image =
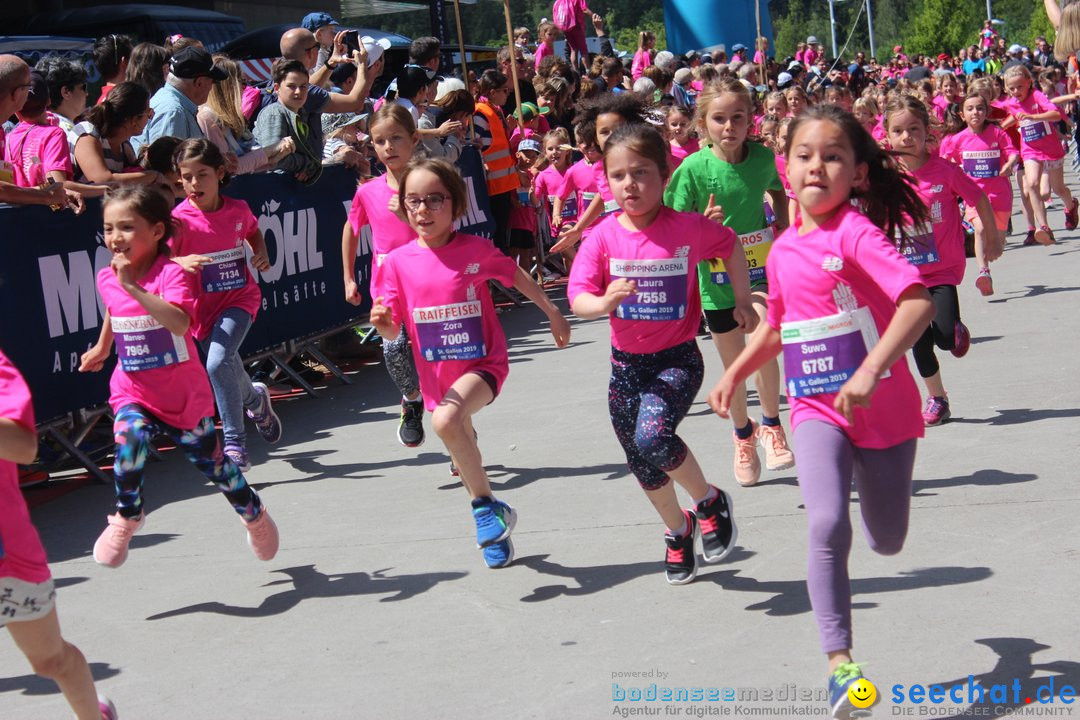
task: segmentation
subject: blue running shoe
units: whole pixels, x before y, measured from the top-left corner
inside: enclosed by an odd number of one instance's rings
[[[509,537],[503,540],[483,548],[482,553],[487,567],[494,569],[506,567],[511,564],[514,558],[514,549],[512,541]]]
[[[840,664],[834,672],[829,676],[828,689],[832,711],[832,717],[836,720],[849,720],[860,715],[852,715],[858,710],[852,703],[849,697],[848,690],[854,683],[863,677],[860,666],[852,662]]]
[[[516,522],[516,513],[513,508],[505,503],[489,497],[483,497],[472,500],[472,508],[477,530],[477,547],[485,548],[506,539],[511,533]]]

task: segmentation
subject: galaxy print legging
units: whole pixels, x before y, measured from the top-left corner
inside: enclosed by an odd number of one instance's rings
[[[686,444],[676,434],[677,427],[689,410],[703,381],[703,359],[695,341],[691,340],[659,352],[641,354],[612,349],[612,372],[609,385],[609,412],[616,435],[627,456],[628,466],[644,490],[654,490],[664,486],[669,480],[668,471],[676,469],[684,462],[688,451]]]

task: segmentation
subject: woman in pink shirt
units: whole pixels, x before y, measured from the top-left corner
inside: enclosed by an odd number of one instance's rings
[[[981,228],[975,235],[976,254],[982,266],[1001,256],[1003,240],[996,231],[996,221],[988,198],[963,171],[926,150],[931,120],[925,104],[911,95],[896,95],[887,104],[884,117],[890,147],[897,153],[901,165],[916,181],[916,190],[930,212],[926,222],[912,222],[906,229],[902,253],[918,270],[933,299],[936,311],[934,320],[913,346],[913,355],[928,392],[923,418],[927,426],[936,426],[947,420],[952,412],[933,347],[951,351],[957,357],[964,357],[970,346],[970,333],[961,320],[956,287],[962,282],[966,264],[963,232],[958,204],[961,198],[967,206],[976,208]]]
[[[709,404],[725,418],[737,388],[763,364],[783,353],[795,446],[799,454],[799,485],[809,521],[808,591],[828,665],[830,702],[834,717],[848,717],[853,709],[847,691],[863,674],[852,660],[851,589],[847,564],[853,535],[849,514],[851,482],[857,486],[864,532],[873,550],[886,556],[900,552],[907,534],[916,440],[923,435],[918,392],[903,354],[923,332],[935,311],[917,270],[903,259],[889,238],[907,217],[924,218],[927,210],[890,159],[853,116],[830,104],[807,109],[791,126],[787,172],[799,204],[800,221],[775,240],[767,267],[769,292],[767,321],[709,394]],[[866,216],[851,206],[853,196],[862,202]]]
[[[170,258],[168,242],[173,231],[172,202],[156,189],[140,185],[127,185],[112,193],[104,203],[104,240],[113,255],[112,263],[97,274],[97,287],[106,310],[99,342],[82,356],[80,372],[101,371],[116,341],[118,360],[110,382],[110,405],[114,413],[116,505],[106,528],[94,545],[94,561],[115,569],[126,561],[131,537],[143,527],[145,515],[142,494],[144,466],[156,435],[168,435],[202,474],[216,484],[247,527],[248,543],[259,560],[271,560],[279,545],[278,530],[255,492],[247,483],[239,467],[224,453],[213,426],[214,402],[206,372],[200,363],[191,330],[196,316],[196,294],[193,277]]]
[[[983,94],[973,93],[963,100],[962,113],[966,127],[958,133],[945,137],[938,148],[940,157],[959,166],[988,197],[995,216],[997,232],[1006,233],[1012,212],[1013,200],[1012,184],[1009,179],[1019,160],[1019,155],[1008,134],[995,124],[987,122],[991,106]],[[975,284],[984,296],[993,295],[993,286],[988,265],[981,252],[977,260],[980,268]],[[964,217],[980,230],[982,222],[975,207],[967,207]]]
[[[261,291],[248,266],[245,245],[251,250],[251,267],[260,272],[269,271],[270,265],[264,240],[256,219],[245,201],[222,196],[219,191],[231,178],[225,167],[226,160],[218,147],[207,139],[184,140],[173,155],[187,197],[172,212],[175,228],[170,244],[175,262],[199,279],[192,333],[206,354],[206,366],[222,423],[225,453],[246,473],[251,467],[246,444],[245,414],[253,420],[259,433],[267,443],[276,444],[282,437],[282,423],[273,409],[268,387],[263,382],[252,382],[238,352],[253,323],[262,299]]]
[[[417,239],[391,252],[384,261],[379,290],[370,314],[371,323],[384,338],[392,340],[407,326],[426,408],[432,412],[432,427],[443,441],[472,500],[472,510],[477,529],[477,543],[489,568],[506,567],[513,559],[513,546],[509,537],[517,518],[511,506],[494,498],[476,440],[472,417],[496,398],[510,370],[506,343],[486,282],[493,279],[519,290],[547,315],[558,348],[567,345],[571,331],[566,320],[526,272],[484,238],[454,232],[454,222],[468,209],[465,184],[456,168],[442,159],[425,159],[409,165],[401,177],[399,195]]]
[[[55,605],[55,586],[48,567],[45,552],[19,487],[17,463],[31,463],[37,455],[38,445],[31,395],[25,380],[5,355],[0,351],[0,611],[0,627],[6,626],[16,644],[30,662],[35,673],[55,681],[79,720],[115,720],[116,712],[111,702],[96,695],[90,668],[80,650],[62,637]],[[16,708],[9,708],[15,717],[20,714]]]
[[[1048,226],[1045,207],[1040,191],[1043,173],[1049,176],[1051,189],[1062,200],[1065,211],[1064,226],[1067,231],[1077,228],[1080,203],[1072,195],[1064,181],[1064,149],[1052,124],[1061,120],[1061,113],[1043,93],[1033,87],[1034,82],[1030,72],[1024,65],[1014,65],[1003,73],[1006,92],[1009,97],[1001,104],[1012,115],[1008,126],[1019,124],[1021,142],[1020,151],[1023,162],[1027,193],[1039,228],[1035,233],[1035,240],[1042,244],[1053,244],[1055,240],[1052,232]]]
[[[695,457],[676,432],[700,388],[705,369],[695,338],[702,313],[696,265],[707,258],[724,258],[737,301],[732,315],[744,332],[752,330],[758,319],[751,305],[747,262],[734,232],[720,223],[721,208],[710,205],[705,214],[678,212],[662,205],[663,191],[669,175],[667,143],[654,128],[640,123],[621,126],[606,140],[604,159],[608,182],[622,212],[605,218],[581,246],[566,291],[574,314],[584,319],[610,317],[612,348],[609,411],[615,433],[626,455],[628,466],[666,527],[664,568],[668,584],[689,584],[696,576],[695,536],[701,535],[705,563],[719,562],[733,550],[737,535],[730,495],[708,483]],[[672,480],[683,488],[693,501],[692,509],[681,509]]]
[[[384,260],[391,251],[415,239],[415,233],[406,221],[399,203],[400,180],[414,153],[419,137],[409,111],[397,103],[389,103],[377,110],[370,119],[369,128],[377,157],[386,169],[386,173],[361,184],[357,189],[343,231],[342,245],[345,301],[358,306],[362,302],[355,265],[361,231],[365,226],[369,226],[372,254],[369,290],[372,298],[380,295],[379,284]],[[383,339],[384,362],[387,371],[402,397],[397,439],[405,447],[419,447],[425,440],[423,421],[424,408],[408,331],[402,327],[402,332],[393,340]]]

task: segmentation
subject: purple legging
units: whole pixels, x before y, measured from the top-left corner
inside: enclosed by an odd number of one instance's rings
[[[811,603],[818,625],[822,649],[825,653],[852,648],[851,611],[851,589],[847,564],[852,540],[852,529],[849,514],[851,480],[854,479],[859,498],[864,533],[871,548],[881,555],[894,555],[902,549],[908,527],[916,439],[912,439],[886,449],[867,449],[854,446],[841,428],[823,421],[809,420],[798,425],[794,432],[795,449],[799,458],[798,481],[808,516],[809,542],[807,586]]]

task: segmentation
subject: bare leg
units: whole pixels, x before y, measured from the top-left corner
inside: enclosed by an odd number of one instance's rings
[[[1020,169],[1016,174],[1016,182],[1021,200],[1023,214],[1027,222],[1029,228],[1035,228],[1036,226],[1031,203],[1027,191],[1027,186],[1025,176],[1025,170],[1022,165]]]
[[[692,452],[688,451],[685,461],[676,469],[667,471],[668,475],[686,491],[692,499],[700,500],[706,497],[709,486],[697,461]],[[646,491],[647,496],[657,510],[668,529],[674,531],[681,527],[684,521],[683,509],[679,505],[673,484],[669,482],[659,489]]]
[[[725,368],[730,366],[744,349],[746,345],[745,336],[739,329],[724,333],[711,333],[711,335]],[[746,385],[744,381],[736,389],[732,396],[729,411],[731,420],[736,428],[744,428],[749,420],[747,408]]]
[[[1037,160],[1028,160],[1023,163],[1028,200],[1034,215],[1036,227],[1040,228],[1047,225],[1046,209],[1040,191],[1040,186],[1043,173],[1042,168],[1042,162]]]
[[[1047,171],[1048,180],[1053,191],[1064,203],[1064,210],[1068,210],[1072,207],[1073,201],[1073,197],[1064,179],[1064,167],[1059,167]]]
[[[16,644],[31,663],[34,672],[38,675],[55,681],[79,720],[102,720],[93,679],[88,664],[79,649],[62,638],[55,607],[44,617],[37,620],[8,623],[7,628]]]
[[[936,397],[945,397],[946,395],[940,371],[929,377],[923,378],[925,384],[929,395]]]
[[[472,498],[491,496],[491,488],[473,430],[471,416],[492,401],[493,395],[490,387],[484,379],[473,373],[467,373],[455,382],[431,415],[433,429],[443,442],[460,474],[461,481]]]
[[[774,358],[764,364],[755,375],[755,386],[757,390],[762,411],[765,416],[772,417],[778,417],[780,413],[779,403],[780,387],[780,372],[778,360]],[[759,317],[758,331],[765,327],[767,310],[766,299],[767,295],[756,291],[752,296],[753,306]],[[740,427],[745,427],[744,421]]]

